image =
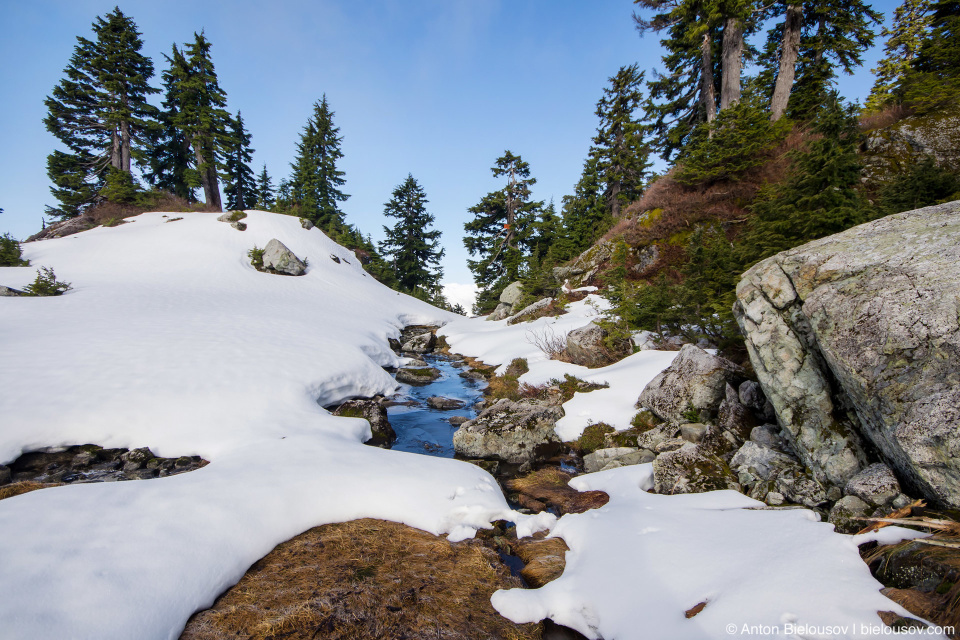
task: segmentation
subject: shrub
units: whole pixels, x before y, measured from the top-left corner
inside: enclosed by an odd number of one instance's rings
[[[247,254],[251,261],[251,265],[259,271],[264,271],[263,257],[265,252],[265,248],[259,248],[255,245]]]
[[[29,261],[22,259],[22,250],[19,242],[7,233],[0,235],[0,266],[29,266]]]
[[[66,282],[58,281],[52,268],[42,267],[37,272],[37,277],[34,282],[28,285],[24,289],[25,293],[30,296],[57,296],[61,295],[72,288],[71,284]]]
[[[551,326],[547,325],[539,329],[526,331],[526,339],[528,343],[535,346],[551,359],[566,361],[566,335],[558,336]]]
[[[590,454],[597,450],[605,447],[605,442],[604,435],[615,432],[614,428],[605,423],[599,423],[595,424],[591,424],[586,427],[576,443],[576,448],[581,455]]]

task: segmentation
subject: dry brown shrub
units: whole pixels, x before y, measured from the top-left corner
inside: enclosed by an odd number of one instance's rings
[[[214,212],[218,210],[201,203],[191,203],[181,197],[165,192],[157,192],[153,197],[153,203],[147,206],[135,204],[120,204],[108,201],[104,201],[89,209],[84,213],[84,217],[89,218],[94,224],[113,226],[125,218],[137,216],[143,213],[152,211],[175,212]]]
[[[312,639],[405,638],[409,640],[482,638],[519,640],[541,638],[541,625],[517,625],[500,616],[488,601],[496,589],[522,587],[520,579],[511,576],[492,549],[475,540],[454,543],[404,525],[369,519],[317,527],[282,544],[252,566],[238,584],[221,596],[211,609],[193,614],[180,638],[184,640],[208,640],[234,638],[304,640]]]
[[[862,131],[868,131],[886,128],[891,126],[913,114],[911,110],[899,104],[887,106],[881,111],[866,114],[860,118],[860,127]]]
[[[17,482],[0,487],[0,500],[9,498],[37,490],[52,487],[60,486],[61,483],[44,483],[29,481]]]

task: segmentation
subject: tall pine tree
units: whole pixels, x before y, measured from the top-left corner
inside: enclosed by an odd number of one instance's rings
[[[171,56],[165,56],[169,66],[161,75],[164,89],[164,98],[160,114],[158,130],[152,140],[149,164],[149,170],[144,176],[149,183],[158,189],[169,192],[190,202],[196,202],[195,189],[200,185],[196,175],[192,170],[193,154],[190,142],[182,130],[175,124],[182,109],[181,98],[185,97],[180,88],[180,82],[187,78],[189,71],[186,60],[177,46],[173,44]]]
[[[147,102],[147,96],[158,91],[147,84],[154,72],[152,61],[140,53],[143,44],[134,21],[116,8],[104,17],[98,17],[91,27],[96,39],[79,38],[64,77],[45,101],[49,113],[43,121],[46,127],[70,152],[55,150],[48,158],[48,175],[55,186],[51,190],[61,205],[48,208],[48,214],[60,217],[72,217],[80,214],[84,208],[95,201],[110,171],[123,172],[125,181],[131,182],[132,162],[144,162],[143,148],[148,133],[156,127],[157,109]]]
[[[241,114],[238,110],[236,118],[231,120],[230,138],[226,141],[225,156],[225,173],[227,182],[225,186],[225,193],[227,200],[227,208],[231,210],[242,210],[251,208],[255,205],[257,198],[257,188],[255,176],[249,165],[254,151],[250,146],[251,134],[245,129]]]
[[[271,210],[276,202],[275,192],[272,183],[272,179],[268,173],[266,165],[264,164],[261,172],[258,176],[256,186],[257,191],[256,200],[256,208],[267,211]]]
[[[325,94],[320,101],[314,104],[314,112],[301,133],[301,139],[297,146],[297,157],[291,165],[293,171],[289,183],[291,203],[302,217],[308,218],[324,231],[335,231],[344,225],[344,216],[338,205],[350,197],[339,189],[345,184],[344,173],[337,168],[337,163],[343,155],[341,149],[342,138],[333,123],[334,112],[330,108]]]
[[[873,71],[876,75],[876,80],[864,108],[869,111],[878,111],[894,101],[894,89],[902,83],[928,31],[930,22],[930,0],[905,0],[894,12],[894,21],[891,29],[884,28],[880,34],[887,38],[884,48],[884,56]]]
[[[428,230],[436,218],[426,211],[427,200],[425,192],[411,174],[407,179],[392,192],[392,198],[384,206],[384,215],[397,220],[392,228],[383,226],[386,239],[379,244],[380,253],[391,261],[400,291],[433,297],[439,288],[442,269],[438,266],[445,251],[439,246],[440,230]]]
[[[958,0],[939,0],[931,5],[930,31],[921,44],[918,52],[902,82],[896,91],[896,95],[913,109],[921,113],[955,106],[960,99],[960,8]]]

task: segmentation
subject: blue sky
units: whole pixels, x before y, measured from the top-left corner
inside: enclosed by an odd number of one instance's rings
[[[344,138],[341,168],[346,174],[346,219],[377,240],[382,238],[383,205],[409,172],[424,186],[447,252],[444,264],[446,282],[470,282],[461,239],[468,208],[502,184],[488,170],[506,148],[522,156],[532,166],[535,198],[560,202],[577,180],[596,125],[595,105],[607,80],[623,65],[638,63],[644,70],[658,67],[660,51],[653,36],[640,39],[632,24],[632,0],[467,0],[289,1],[147,1],[121,2],[120,9],[135,20],[157,69],[156,86],[170,45],[191,40],[194,31],[205,30],[231,112],[241,111],[253,138],[255,172],[265,163],[275,182],[288,173],[297,140],[316,100],[326,93]],[[60,79],[79,35],[89,36],[92,21],[114,8],[115,1],[0,0],[0,86],[5,87],[0,105],[0,231],[22,238],[40,229],[44,205],[52,203],[44,163],[57,141],[43,129],[44,99]],[[840,90],[847,98],[863,100],[873,83],[869,71],[879,56],[880,39],[858,75],[841,79]],[[873,3],[889,17],[897,2]]]

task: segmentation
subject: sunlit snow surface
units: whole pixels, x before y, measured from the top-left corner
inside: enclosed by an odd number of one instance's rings
[[[204,607],[278,543],[316,525],[364,517],[387,518],[459,540],[496,518],[514,519],[492,477],[468,463],[362,446],[370,428],[364,420],[333,417],[320,407],[346,398],[393,392],[398,385],[381,367],[398,363],[387,342],[403,325],[445,322],[454,316],[385,288],[363,272],[356,257],[315,230],[303,230],[297,218],[250,211],[244,233],[216,220],[216,214],[145,214],[115,228],[100,228],[65,238],[23,245],[31,268],[0,268],[0,283],[18,288],[33,280],[37,266],[50,266],[75,289],[58,298],[2,298],[0,306],[3,363],[0,373],[0,461],[11,461],[23,451],[45,446],[91,443],[112,447],[149,447],[159,456],[201,455],[212,462],[201,470],[169,478],[51,488],[0,501],[0,635],[4,638],[176,638],[191,613]],[[247,251],[276,237],[311,265],[305,277],[260,274],[250,266]],[[553,517],[520,522],[529,531]]]

